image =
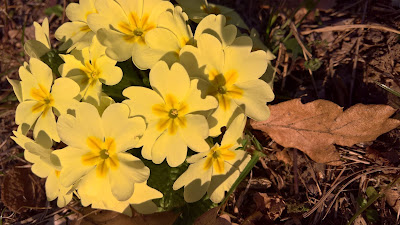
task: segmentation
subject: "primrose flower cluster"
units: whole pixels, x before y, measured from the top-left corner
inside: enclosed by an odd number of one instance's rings
[[[147,159],[157,165],[165,162],[171,167],[181,166],[185,161],[190,164],[186,171],[176,180],[171,189],[176,190],[184,187],[184,199],[188,202],[198,201],[206,195],[215,203],[220,203],[250,159],[250,155],[240,148],[247,117],[257,120],[265,120],[270,116],[266,103],[272,101],[274,97],[271,87],[260,78],[265,72],[269,63],[274,57],[270,52],[256,49],[267,49],[252,31],[250,36],[239,33],[238,28],[249,29],[238,14],[229,8],[209,3],[205,0],[179,0],[177,6],[166,0],[80,0],[80,3],[70,3],[66,9],[66,14],[70,21],[60,25],[54,36],[62,43],[57,50],[52,48],[49,36],[49,24],[46,18],[41,25],[35,22],[36,40],[28,40],[24,47],[31,59],[19,69],[20,80],[9,80],[20,103],[17,108],[15,120],[19,127],[12,138],[24,149],[25,159],[31,163],[33,173],[47,179],[45,185],[48,201],[57,199],[57,206],[62,207],[70,202],[74,193],[80,200],[83,206],[112,210],[131,215],[133,209],[141,213],[151,213],[157,211],[157,206],[152,200],[164,197],[162,192],[146,184],[152,171],[142,162]],[[149,87],[139,86],[126,86],[121,93],[126,99],[118,103],[104,92],[104,86],[120,85],[123,76],[134,76],[120,67],[118,63],[124,61],[131,63],[141,70],[148,70]],[[63,61],[55,72],[41,59],[50,52],[55,52]],[[220,143],[213,143],[221,133],[223,127],[227,128]],[[189,23],[199,23],[193,33]],[[131,151],[140,151],[142,157],[135,157]]]

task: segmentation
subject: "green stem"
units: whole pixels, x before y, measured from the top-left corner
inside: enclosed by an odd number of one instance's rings
[[[359,215],[360,215],[371,205],[377,200],[385,195],[385,192],[395,184],[400,178],[399,176],[398,178],[389,184],[384,190],[379,193],[381,194],[376,195],[370,199],[369,199],[367,203],[356,212],[347,224],[347,225],[351,225],[356,219]]]

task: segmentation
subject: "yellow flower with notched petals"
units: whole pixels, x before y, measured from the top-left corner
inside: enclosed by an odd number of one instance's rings
[[[110,105],[103,113],[101,117],[94,106],[88,103],[80,103],[76,109],[76,117],[69,115],[63,115],[58,119],[57,127],[61,140],[68,145],[65,149],[55,151],[61,162],[63,168],[60,174],[61,183],[65,186],[69,186],[81,182],[87,182],[93,187],[103,188],[103,182],[109,182],[110,191],[115,198],[119,201],[125,201],[129,199],[134,192],[134,184],[146,181],[149,176],[149,169],[137,158],[125,152],[135,146],[138,140],[138,136],[142,135],[145,129],[145,122],[141,117],[129,118],[129,107],[120,103]]]
[[[20,66],[19,73],[21,79],[20,84],[21,89],[20,94],[21,101],[16,110],[15,124],[22,125],[22,132],[25,134],[28,130],[34,126],[33,131],[35,140],[41,131],[45,132],[52,140],[59,142],[58,132],[57,134],[55,117],[53,111],[57,113],[57,115],[67,113],[67,110],[73,108],[77,101],[73,98],[79,94],[79,87],[73,80],[66,78],[58,78],[53,82],[53,77],[51,69],[46,64],[35,58],[31,58],[29,65],[29,67]]]
[[[154,66],[150,72],[150,83],[154,91],[150,89],[142,87],[129,87],[123,91],[123,95],[130,99],[123,102],[129,105],[132,111],[130,115],[138,115],[142,116],[146,119],[147,129],[139,142],[139,146],[143,145],[142,154],[144,158],[151,160],[158,165],[163,162],[165,158],[170,166],[175,167],[184,162],[187,154],[187,147],[198,152],[206,151],[210,148],[204,139],[208,137],[208,125],[205,117],[195,113],[214,109],[217,105],[217,101],[212,97],[201,98],[200,90],[197,89],[198,84],[198,80],[194,80],[190,81],[186,70],[178,63],[173,64],[170,70],[165,62],[161,61]]]
[[[218,100],[219,106],[208,119],[210,127],[210,136],[216,136],[221,133],[220,128],[227,125],[232,120],[235,113],[243,112],[248,116],[256,120],[266,120],[269,116],[269,110],[265,102],[273,101],[274,95],[270,86],[259,78],[263,75],[266,70],[268,63],[266,52],[261,50],[252,52],[252,41],[250,37],[246,36],[241,36],[233,40],[232,44],[225,46],[219,39],[212,35],[207,33],[203,33],[197,39],[197,47],[190,46],[186,46],[182,49],[180,60],[192,78],[198,78],[205,81],[201,88],[205,94],[215,96]]]
[[[63,24],[57,29],[55,33],[55,37],[59,40],[65,42],[61,47],[62,50],[68,48],[68,52],[76,48],[76,49],[81,50],[86,47],[90,45],[95,34],[88,26],[87,21],[88,15],[92,14],[97,12],[95,5],[95,0],[80,0],[79,3],[71,3],[67,6],[66,11],[66,15],[71,21]]]
[[[102,84],[113,85],[119,83],[123,75],[122,70],[116,66],[116,61],[110,58],[105,55],[105,47],[100,44],[94,35],[91,46],[85,48],[81,51],[75,50],[71,54],[65,55],[60,55],[65,62],[59,68],[60,74],[64,77],[72,78],[80,87],[80,96],[84,101],[96,103],[94,105],[99,106],[102,92]]]
[[[233,9],[220,5],[210,3],[206,0],[176,0],[179,4],[189,16],[191,20],[197,23],[201,22],[203,18],[209,15],[217,15],[222,14],[227,18],[227,22],[229,23],[248,30],[247,26],[238,13]]]
[[[187,170],[176,180],[173,186],[173,190],[177,190],[184,186],[184,197],[186,202],[194,202],[199,200],[207,193],[212,201],[215,203],[221,202],[225,195],[225,191],[229,190],[250,159],[249,155],[243,150],[235,150],[239,147],[238,140],[241,138],[246,121],[246,118],[242,113],[236,117],[228,128],[220,144],[222,145],[216,144],[208,151],[197,154],[190,157],[186,160],[191,164]]]
[[[179,60],[179,52],[182,47],[192,42],[193,35],[190,27],[187,23],[188,19],[187,14],[183,12],[181,7],[177,6],[173,12],[166,11],[161,14],[158,19],[158,27],[147,32],[145,40],[147,47],[144,47],[140,45],[133,45],[133,56],[132,58],[136,66],[141,69],[149,69],[156,63],[161,60],[165,61],[170,66]]]
[[[135,56],[133,53],[133,48],[149,48],[146,44],[146,39],[147,33],[156,28],[158,24],[158,18],[163,12],[173,9],[173,5],[168,1],[160,0],[145,1],[141,0],[117,0],[113,1],[105,0],[96,0],[95,6],[99,13],[90,14],[88,17],[88,23],[91,29],[95,31],[101,43],[107,47],[106,53],[109,57],[118,61],[124,61]],[[135,64],[135,59],[132,60]]]
[[[55,156],[49,146],[43,145],[40,139],[35,141],[25,136],[21,133],[13,131],[15,137],[11,137],[18,145],[25,149],[24,153],[25,159],[33,164],[31,168],[32,172],[38,176],[42,178],[46,178],[45,188],[48,201],[51,201],[57,198],[57,207],[63,207],[71,201],[73,188],[72,186],[66,187],[62,186],[59,179],[60,171],[62,169],[59,163],[57,156]]]

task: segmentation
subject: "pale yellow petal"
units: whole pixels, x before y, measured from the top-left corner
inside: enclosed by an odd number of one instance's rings
[[[181,133],[183,139],[190,149],[197,152],[203,152],[209,150],[210,146],[208,144],[205,140],[208,136],[209,132],[209,129],[207,121],[205,117],[201,115],[188,114],[185,117],[187,121],[187,126],[183,128],[182,129],[180,133]]]
[[[238,139],[242,137],[243,135],[244,128],[246,124],[247,118],[244,114],[238,114],[235,119],[229,124],[227,129],[225,133],[221,142],[221,146],[228,145],[232,144],[235,145],[238,143]]]
[[[256,120],[262,121],[268,119],[270,113],[269,109],[266,104],[274,99],[274,94],[271,88],[268,84],[261,80],[253,80],[237,84],[237,88],[238,87],[243,90],[243,98],[234,99],[237,105],[244,105],[244,110],[246,115]]]
[[[95,7],[99,13],[95,13],[88,15],[87,20],[87,22],[89,26],[93,31],[97,33],[100,28],[105,28],[109,29],[112,27],[116,28],[120,22],[130,23],[129,22],[127,16],[123,9],[116,1],[102,0],[96,0],[95,3]]]
[[[138,140],[138,136],[142,136],[146,128],[146,125],[142,117],[128,118],[130,111],[128,106],[124,104],[120,103],[116,103],[109,106],[104,112],[102,116],[102,120],[104,129],[105,136],[114,138],[117,148],[117,152],[122,151],[128,150],[132,148],[136,145]]]
[[[157,127],[158,121],[154,121],[149,123],[146,130],[145,131],[143,136],[139,141],[138,145],[136,147],[144,146],[143,147],[141,152],[143,157],[148,160],[152,160],[152,151],[154,144],[158,138],[159,138],[162,133]]]
[[[66,114],[60,116],[57,123],[57,129],[59,134],[62,141],[68,145],[73,147],[80,148],[88,149],[87,142],[87,137],[92,136],[102,139],[104,138],[104,131],[101,125],[102,121],[96,108],[92,105],[88,103],[78,103],[76,110],[76,117]]]
[[[107,56],[115,60],[120,61],[124,61],[132,57],[133,45],[128,41],[124,39],[124,35],[122,33],[112,30],[102,28],[98,30],[97,34],[96,34],[101,44],[107,46],[106,52]]]
[[[208,122],[210,128],[209,135],[213,137],[217,136],[222,133],[221,132],[221,128],[227,125],[230,119],[231,120],[232,119],[232,115],[234,115],[234,113],[238,113],[243,112],[243,108],[242,110],[234,101],[231,101],[229,107],[226,109],[222,109],[224,108],[220,106],[207,118]]]
[[[169,166],[174,167],[178,166],[183,163],[186,157],[187,150],[187,146],[184,141],[178,133],[174,135],[167,134],[169,132],[164,132],[156,141],[152,149],[152,161],[157,164],[159,164],[163,162],[166,157],[168,162]]]
[[[259,50],[260,51],[251,52],[252,46],[252,42],[250,37],[246,36],[242,36],[235,39],[234,43],[225,50],[225,71],[235,69],[239,75],[237,82],[242,82],[257,79],[261,77],[264,73],[268,65],[267,55],[265,51]]]
[[[33,125],[41,114],[42,112],[32,110],[37,103],[36,101],[23,101],[25,102],[21,102],[17,107],[15,116],[15,120],[16,124],[20,125],[23,124],[28,124],[30,128]]]
[[[145,117],[147,123],[153,120],[159,118],[151,112],[154,105],[165,103],[161,96],[151,89],[137,86],[132,86],[125,89],[122,94],[126,97],[130,99],[123,102],[130,107],[130,116],[134,116],[139,115]]]
[[[207,33],[212,35],[218,39],[222,44],[223,49],[224,48],[232,44],[232,43],[235,39],[237,34],[237,29],[235,25],[229,24],[231,25],[226,25],[226,17],[222,15],[215,15],[213,14],[206,16],[198,25],[196,29],[194,37],[197,41],[203,33]]]
[[[42,25],[40,25],[36,22],[34,22],[35,32],[35,36],[36,40],[43,44],[49,49],[51,48],[50,44],[49,35],[49,25],[48,20],[49,19],[45,18],[42,23]]]
[[[72,185],[78,181],[81,178],[87,174],[92,170],[94,170],[94,166],[83,165],[81,161],[82,159],[82,155],[86,154],[89,150],[83,150],[71,147],[67,147],[60,150],[54,150],[54,154],[58,156],[61,162],[62,168],[60,175],[60,181],[63,186],[67,187]]]
[[[218,73],[222,73],[224,68],[224,53],[222,47],[223,47],[220,41],[214,36],[210,34],[205,33],[205,34],[200,35],[197,40],[197,43],[200,55],[199,57],[204,59],[205,61],[206,68],[205,73],[211,73],[209,72],[217,73],[214,75],[218,75]]]
[[[19,102],[21,102],[23,98],[22,97],[22,88],[19,80],[14,80],[10,79],[7,77],[8,82],[12,85],[13,90]]]
[[[128,153],[119,153],[118,157],[120,161],[120,167],[116,170],[110,170],[110,174],[109,179],[111,187],[111,190],[114,196],[120,201],[124,201],[130,199],[134,191],[134,183],[140,183],[145,181],[149,178],[150,170],[137,158]]]
[[[212,96],[206,96],[207,91],[210,87],[211,83],[204,80],[196,79],[192,79],[189,92],[185,98],[185,102],[187,102],[189,110],[190,113],[195,112],[212,110],[218,107],[218,102],[216,98]]]
[[[38,59],[34,58],[31,58],[29,62],[30,68],[32,74],[36,79],[38,83],[42,85],[49,91],[53,82],[53,77],[51,68],[44,63]]]
[[[123,74],[122,69],[117,66],[116,65],[116,61],[111,59],[104,55],[101,57],[97,58],[96,63],[96,65],[100,70],[99,78],[101,82],[107,85],[115,85],[119,83],[121,81]]]
[[[221,175],[213,176],[211,180],[210,185],[207,191],[208,195],[210,196],[210,200],[214,202],[214,203],[218,203],[222,201],[225,196],[225,192],[229,190],[238,177],[240,173],[238,169],[237,168],[232,166],[228,163],[224,163],[225,170],[229,171],[225,175]]]
[[[170,93],[177,98],[178,102],[181,102],[185,97],[190,87],[190,82],[189,77],[186,71],[182,65],[178,63],[172,65],[171,70],[165,62],[161,61],[154,66],[150,72],[149,79],[150,77],[150,83],[154,90],[158,91],[162,95],[165,100]]]
[[[150,200],[160,198],[164,197],[163,196],[163,194],[157,190],[147,185],[147,181],[145,182],[139,183],[135,183],[135,185],[134,192],[132,196],[129,200],[130,203],[135,205],[144,203],[149,201]]]
[[[184,186],[184,197],[185,201],[189,203],[198,201],[203,197],[209,187],[212,173],[212,170],[203,170],[203,164],[205,163],[205,159],[204,159],[190,165],[188,169],[176,180],[173,186],[173,190],[177,190]]]
[[[54,81],[51,92],[52,96],[54,99],[54,108],[61,114],[66,114],[68,109],[73,109],[78,102],[74,98],[79,94],[80,90],[80,89],[77,83],[72,80],[68,78],[59,78]]]

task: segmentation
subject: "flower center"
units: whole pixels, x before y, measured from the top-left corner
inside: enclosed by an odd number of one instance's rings
[[[81,156],[81,161],[83,165],[96,166],[96,175],[99,177],[105,177],[108,173],[110,169],[113,170],[117,169],[119,166],[119,161],[118,157],[116,153],[116,144],[114,138],[109,137],[104,139],[101,139],[93,136],[89,136],[86,140],[87,145],[91,151]]]
[[[224,173],[225,171],[224,165],[225,161],[234,159],[236,157],[236,153],[232,150],[230,149],[234,146],[232,144],[221,146],[220,147],[217,143],[209,152],[207,156],[203,167],[204,170],[207,170],[213,167],[215,172],[218,174]]]
[[[227,92],[227,88],[224,86],[219,86],[218,88],[218,92],[221,94],[226,94]]]
[[[142,36],[144,32],[143,29],[139,28],[136,28],[133,32],[134,35],[137,36]]]
[[[124,34],[123,38],[126,42],[130,43],[134,43],[145,44],[145,36],[147,32],[157,27],[156,26],[156,25],[150,21],[149,20],[149,16],[148,14],[144,14],[141,18],[138,16],[136,12],[131,12],[128,16],[128,23],[124,21],[119,23],[117,27],[118,30]]]
[[[173,119],[176,119],[174,118],[178,117],[178,110],[173,108],[173,109],[170,110],[168,114],[169,117]]]
[[[218,149],[214,151],[212,155],[212,156],[214,159],[218,159],[220,156],[221,155],[219,150]]]
[[[39,84],[39,88],[33,88],[31,89],[30,94],[33,99],[37,101],[37,103],[31,108],[32,112],[43,112],[42,116],[46,116],[47,112],[54,104],[54,99],[51,94],[43,85]]]
[[[109,154],[107,149],[102,149],[100,152],[100,157],[101,159],[105,159],[109,158]]]

